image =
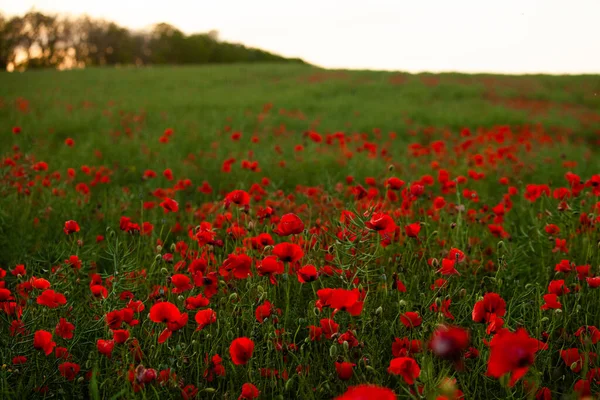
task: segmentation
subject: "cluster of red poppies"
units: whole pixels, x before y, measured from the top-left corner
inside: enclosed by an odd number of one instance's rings
[[[600,220],[600,175],[579,176],[571,171],[578,163],[564,160],[556,176],[530,174],[545,164],[544,151],[553,151],[570,137],[536,128],[501,126],[473,131],[425,130],[419,142],[403,147],[407,155],[393,154],[388,145],[398,139],[395,132],[386,137],[379,129],[367,134],[305,132],[301,146],[287,135],[275,134],[275,155],[283,155],[285,146],[292,147],[296,158],[255,160],[252,150],[240,161],[245,135],[227,128],[231,149],[221,161],[186,158],[186,163],[217,162],[222,173],[214,177],[179,176],[174,169],[142,168],[137,185],[120,185],[124,198],[107,199],[105,193],[115,193],[119,175],[131,174],[131,168],[101,165],[63,168],[65,160],[40,160],[16,146],[2,158],[0,195],[7,200],[39,204],[69,204],[58,217],[51,206],[31,217],[33,226],[61,239],[59,256],[36,261],[23,254],[23,260],[0,272],[0,312],[4,322],[1,332],[6,383],[26,382],[24,371],[33,376],[32,390],[52,393],[75,379],[90,386],[103,382],[114,390],[127,381],[127,390],[177,393],[187,399],[237,392],[240,400],[275,396],[350,399],[393,399],[397,396],[444,399],[487,398],[523,395],[545,400],[572,393],[582,399],[598,394],[600,370],[595,350],[600,339],[597,227]],[[321,185],[280,189],[274,186],[268,167],[289,168],[294,159],[301,167],[306,149],[335,158],[343,168],[352,160],[379,162],[379,176],[362,176],[360,171],[329,186],[326,170]],[[155,146],[174,145],[178,137],[170,127],[156,141]],[[245,174],[246,181],[219,184],[232,173]],[[258,146],[263,138],[257,132],[247,141]],[[12,133],[18,138],[25,130],[14,126]],[[69,138],[63,143],[76,150],[75,140]],[[139,192],[141,201],[130,200]]]

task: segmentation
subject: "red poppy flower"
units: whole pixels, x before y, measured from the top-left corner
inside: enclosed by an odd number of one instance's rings
[[[584,343],[586,338],[589,338],[592,344],[597,344],[600,340],[600,330],[594,326],[582,326],[573,334],[577,337],[579,337],[581,342]]]
[[[565,280],[552,280],[549,284],[548,288],[548,292],[554,294],[558,295],[562,295],[570,292],[570,291],[565,284]]]
[[[198,311],[195,316],[195,320],[198,324],[198,328],[195,330],[201,330],[205,327],[216,322],[217,316],[216,312],[209,308],[207,309]]]
[[[525,329],[521,328],[514,333],[504,329],[500,330],[492,339],[490,343],[490,356],[488,363],[487,375],[492,377],[499,378],[506,374],[510,373],[509,387],[511,387],[523,376],[527,373],[529,366],[533,364],[535,354],[538,350],[547,348],[547,346],[536,339],[530,337]]]
[[[51,289],[48,289],[44,291],[37,297],[36,302],[41,305],[51,308],[56,308],[62,305],[65,305],[67,301],[65,296],[59,293],[58,293]]]
[[[75,232],[79,232],[80,230],[80,228],[77,222],[73,220],[69,220],[65,222],[64,226],[63,231],[68,235]]]
[[[249,361],[252,356],[254,348],[254,342],[246,337],[241,337],[233,340],[230,346],[229,350],[232,360],[235,365],[245,365]]]
[[[587,283],[590,288],[596,288],[600,287],[600,276],[596,276],[598,277],[587,277],[586,280]]]
[[[45,279],[41,278],[32,277],[30,281],[33,287],[36,289],[44,290],[49,288],[51,285],[49,281]]]
[[[209,303],[209,299],[208,299],[201,294],[196,295],[198,296],[191,296],[185,299],[185,308],[189,310],[194,310],[202,307],[206,307]]]
[[[21,365],[26,363],[27,361],[27,357],[23,356],[15,356],[14,358],[13,356],[12,363],[14,365]]]
[[[39,330],[35,332],[33,345],[35,349],[42,350],[47,357],[50,353],[51,354],[56,344],[52,339],[52,334],[49,332],[43,330]]]
[[[61,364],[60,364],[58,368],[61,375],[62,376],[66,379],[70,381],[73,381],[78,373],[80,372],[80,367],[78,364],[70,362],[66,362]]]
[[[299,234],[303,232],[305,226],[301,219],[297,215],[290,213],[282,216],[279,222],[277,227],[274,231],[277,235],[282,236],[287,236],[295,234]]]
[[[191,280],[187,275],[181,274],[176,274],[170,277],[170,282],[176,287],[172,291],[173,293],[178,294],[193,289],[194,285],[192,285]]]
[[[392,344],[392,355],[395,357],[405,357],[411,354],[421,353],[422,349],[422,342],[417,339],[410,339],[406,337],[402,338],[395,338]]]
[[[234,190],[228,194],[225,198],[225,206],[228,207],[232,203],[233,203],[239,206],[245,206],[249,205],[250,199],[250,195],[246,191],[240,190]]]
[[[246,279],[252,275],[251,268],[252,262],[252,258],[245,254],[235,255],[237,254],[230,254],[219,269],[219,274],[224,277],[229,277],[232,275],[237,279]]]
[[[11,270],[11,274],[14,276],[24,276],[27,274],[26,271],[25,267],[23,264],[19,264],[18,266],[17,264],[13,270]]]
[[[361,295],[358,289],[347,290],[345,289],[334,289],[326,288],[316,291],[319,298],[317,302],[317,307],[321,307],[325,306],[330,307],[336,310],[346,311],[353,316],[357,316],[361,314],[364,302],[360,300]]]
[[[395,394],[391,389],[369,384],[364,384],[356,386],[350,387],[344,394],[335,398],[334,400],[396,400],[397,398]]]
[[[408,237],[416,238],[418,235],[421,229],[421,224],[417,222],[418,223],[413,223],[406,226],[405,227],[405,232]]]
[[[278,244],[274,246],[273,250],[273,254],[279,258],[283,262],[290,262],[292,263],[300,260],[304,255],[301,247],[293,243],[284,242]]]
[[[544,302],[546,303],[541,306],[542,311],[543,310],[554,309],[560,309],[562,308],[562,304],[558,301],[558,296],[555,294],[551,293],[543,296]]]
[[[271,303],[267,300],[260,305],[256,308],[255,315],[256,320],[260,323],[264,323],[265,319],[269,318],[272,312],[273,307]]]
[[[412,329],[421,325],[422,321],[422,319],[417,312],[406,312],[400,316],[400,320],[403,325],[408,329]]]
[[[73,338],[73,332],[75,329],[75,325],[69,322],[64,318],[60,318],[59,323],[56,325],[55,330],[56,335],[64,339],[68,340]]]
[[[129,331],[125,329],[114,329],[112,331],[114,342],[118,344],[122,344],[126,342],[130,335]]]
[[[506,303],[498,294],[494,293],[488,293],[484,295],[483,300],[478,301],[475,305],[472,313],[472,317],[473,321],[478,322],[489,322],[492,315],[500,317],[504,316],[506,312]]]
[[[260,392],[256,386],[251,383],[244,383],[242,386],[242,390],[240,395],[237,400],[252,400],[257,398],[260,394]]]
[[[174,200],[169,198],[165,198],[160,204],[160,206],[164,209],[165,213],[172,212],[176,212],[179,210],[179,206],[177,202]]]
[[[352,378],[353,374],[353,369],[356,365],[356,364],[348,362],[335,362],[335,368],[339,379],[344,380],[348,380]]]
[[[315,266],[313,265],[307,265],[300,268],[297,272],[297,278],[300,283],[306,283],[315,281],[318,277],[318,272]]]
[[[388,369],[388,373],[396,375],[400,375],[408,385],[413,385],[416,379],[420,374],[421,369],[420,368],[415,360],[409,357],[399,357],[391,360]]]
[[[555,271],[558,272],[567,273],[571,272],[572,268],[571,262],[568,260],[563,259],[558,263],[555,266]]]
[[[372,215],[370,220],[366,222],[367,228],[377,231],[381,233],[387,233],[395,231],[396,225],[393,219],[389,215],[384,213],[379,212]]]
[[[150,310],[150,318],[153,322],[160,323],[166,323],[175,321],[179,318],[181,314],[177,306],[169,302],[160,302],[153,305]]]
[[[115,344],[114,340],[110,340],[98,339],[97,342],[97,349],[99,353],[104,355],[110,358]]]
[[[441,267],[437,272],[444,276],[453,275],[460,275],[458,271],[456,270],[455,265],[456,261],[452,259],[443,258],[442,263],[441,262]]]
[[[215,376],[225,376],[226,372],[225,368],[222,364],[222,359],[219,354],[215,354],[210,360],[208,354],[206,354],[205,361],[209,366],[204,372],[204,377],[208,382],[212,382]]]

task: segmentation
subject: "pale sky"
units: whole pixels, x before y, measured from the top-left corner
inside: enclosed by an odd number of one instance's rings
[[[319,66],[334,68],[399,70],[412,72],[429,71],[495,72],[502,73],[600,73],[600,0],[301,0],[160,0],[0,0],[0,11],[6,15],[22,14],[34,7],[39,11],[89,15],[108,19],[130,28],[145,28],[154,23],[167,22],[188,33],[218,30],[222,39],[260,48],[291,57],[299,57]]]

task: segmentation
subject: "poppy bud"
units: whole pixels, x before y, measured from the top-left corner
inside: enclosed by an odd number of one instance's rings
[[[459,292],[459,296],[462,298],[464,298],[466,296],[467,292],[465,288],[462,288]]]
[[[574,362],[570,365],[570,369],[573,371],[575,371],[581,368],[580,367],[578,364],[578,361],[576,361]]]
[[[406,304],[407,304],[405,300],[400,300],[399,302],[399,306],[402,307],[406,306]]]
[[[237,293],[233,292],[235,293],[231,293],[231,295],[229,297],[229,301],[232,302],[236,300],[237,300],[238,296]]]
[[[375,311],[375,315],[380,315],[383,313],[383,309],[382,306],[379,306]]]
[[[337,348],[334,343],[334,345],[331,345],[330,349],[329,350],[330,357],[335,359],[337,356],[338,352]]]
[[[343,347],[345,352],[348,352],[349,348],[349,343],[346,341],[343,342]]]
[[[159,253],[162,251],[163,247],[161,245],[157,245],[156,247],[156,251]]]
[[[450,227],[452,228],[450,229],[454,229],[457,225],[457,224],[453,222]]]
[[[168,274],[169,273],[167,269],[163,267],[162,269],[161,267],[161,273],[166,274]]]
[[[390,172],[394,171],[395,168],[394,165],[390,164],[388,167],[388,171],[390,171]]]

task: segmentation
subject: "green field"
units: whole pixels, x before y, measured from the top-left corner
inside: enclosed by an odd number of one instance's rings
[[[328,70],[302,65],[235,65],[224,66],[115,68],[58,71],[44,70],[0,75],[0,267],[7,272],[0,275],[0,345],[0,391],[2,397],[107,398],[154,397],[238,398],[243,383],[253,383],[264,398],[334,398],[351,386],[370,383],[390,388],[400,398],[442,399],[460,398],[452,388],[460,389],[467,399],[533,398],[546,386],[555,398],[580,398],[600,392],[599,338],[574,333],[581,327],[600,325],[600,290],[594,287],[599,271],[600,160],[597,153],[600,136],[600,76],[512,76]],[[503,361],[530,369],[514,386],[490,371],[492,352],[519,353],[508,344],[487,346],[521,328],[549,346],[530,359]],[[139,324],[122,325],[131,334],[126,343],[116,343],[111,358],[98,352],[96,340],[113,337],[105,314],[127,306],[124,290],[145,306],[135,314]],[[54,331],[59,318],[66,318],[76,326],[73,339],[53,338],[81,368],[71,381],[58,367],[68,360],[33,347],[35,331]],[[469,348],[477,349],[479,356],[442,356],[426,345],[441,323],[469,331]],[[421,370],[414,385],[388,371],[396,337],[422,341],[422,351],[404,353],[399,357],[415,359]],[[305,251],[302,259],[287,264],[274,285],[259,267],[276,243],[296,243]],[[203,278],[213,271],[217,290],[207,306],[218,314],[215,322],[199,330],[185,299],[208,291]],[[319,299],[318,291],[325,288],[354,290],[365,304],[357,316]],[[189,322],[174,330],[148,317],[149,310],[162,300],[189,314]],[[472,308],[487,293],[498,293],[506,302],[506,313],[476,321]],[[67,302],[53,307],[39,303],[40,289],[30,287],[33,277],[47,279]],[[228,348],[237,336],[254,340],[254,354],[246,366],[234,363]],[[307,329],[326,317],[340,325],[338,335],[313,341]],[[300,216],[305,228],[286,237],[275,234],[281,216],[290,213]],[[144,381],[134,371],[140,365],[160,371],[170,368],[178,377]],[[244,253],[251,257],[250,277],[235,276],[231,256]],[[206,356],[221,355],[226,374],[208,380]],[[375,213],[390,215],[394,227],[387,231],[372,227]],[[419,327],[405,327],[399,317],[412,310],[423,318]],[[235,189],[250,192],[250,205],[226,202]],[[313,264],[317,271],[315,282],[302,282],[297,269]],[[351,378],[344,380],[333,365],[335,361],[353,363]],[[266,323],[255,315],[258,306],[268,300],[272,305]],[[560,307],[543,308],[546,293],[559,293]],[[179,211],[166,213],[159,204],[166,198],[177,200]],[[181,290],[172,282],[173,275],[185,275],[193,284]],[[432,307],[450,299],[453,319]],[[82,230],[66,234],[62,230],[67,220],[76,220]],[[265,232],[275,241],[258,246],[251,241]],[[207,264],[201,272],[188,269],[197,257]],[[439,269],[443,259],[457,268],[456,274]],[[121,220],[125,215],[142,228],[126,228]],[[218,237],[216,242],[202,242],[199,231]],[[402,188],[392,188],[388,180],[395,176],[404,182]],[[420,232],[412,236],[405,227],[420,222]],[[163,328],[171,335],[165,343],[156,343]],[[450,249],[460,249],[466,257],[450,259]],[[79,269],[66,261],[75,255],[83,262]],[[444,287],[430,288],[438,279],[447,279]],[[491,325],[502,316],[504,331]],[[23,264],[27,274],[10,273]],[[351,221],[340,217],[347,211],[355,214]],[[445,378],[456,378],[456,385],[443,384]],[[21,364],[13,362],[19,354],[28,360]],[[570,272],[555,266],[565,260]],[[400,291],[396,278],[404,283],[407,291]]]

